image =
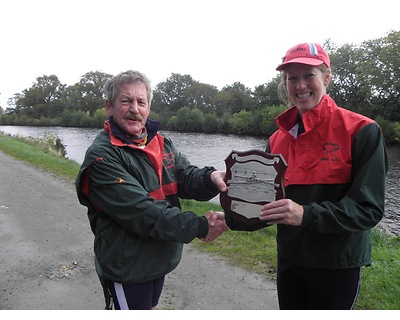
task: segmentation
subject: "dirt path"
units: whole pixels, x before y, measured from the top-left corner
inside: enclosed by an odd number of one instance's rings
[[[0,310],[99,310],[104,308],[102,290],[93,267],[93,235],[90,231],[85,209],[78,203],[73,184],[41,170],[31,167],[0,152],[0,175],[1,179],[0,200]],[[277,304],[275,284],[260,276],[228,264],[222,260],[197,251],[187,244],[179,267],[167,276],[160,304],[160,309],[186,310],[270,310],[278,308]]]

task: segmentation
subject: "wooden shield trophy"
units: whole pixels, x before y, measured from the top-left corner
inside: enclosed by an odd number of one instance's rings
[[[225,212],[234,218],[248,224],[260,223],[259,216],[262,205],[280,199],[285,198],[285,193],[283,181],[283,177],[287,164],[281,154],[270,154],[257,149],[241,152],[233,150],[225,160],[226,166],[226,182],[228,189],[226,192],[220,193],[220,203]]]

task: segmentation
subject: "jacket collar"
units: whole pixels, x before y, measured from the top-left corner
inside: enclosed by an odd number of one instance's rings
[[[302,118],[306,132],[310,130],[318,125],[324,121],[331,113],[334,108],[337,108],[336,104],[327,93],[321,100],[319,104],[312,109],[303,114]],[[293,106],[281,114],[276,118],[276,122],[278,126],[281,130],[289,132],[298,122],[299,110],[295,107],[297,106]]]
[[[121,128],[117,125],[113,119],[113,117],[109,117],[109,118],[105,123],[103,128],[113,136],[117,138],[127,145],[131,144],[131,141],[126,136]],[[148,134],[148,138],[147,143],[148,143],[155,137],[158,132],[158,131],[160,124],[159,122],[148,119],[147,118],[146,124],[145,126]]]

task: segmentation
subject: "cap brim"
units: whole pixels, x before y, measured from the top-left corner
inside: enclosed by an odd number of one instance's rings
[[[300,58],[295,58],[284,63],[283,63],[276,68],[277,71],[280,71],[284,69],[286,65],[291,64],[297,63],[309,65],[314,66],[318,66],[324,63],[323,61],[318,59],[305,57],[298,57]]]

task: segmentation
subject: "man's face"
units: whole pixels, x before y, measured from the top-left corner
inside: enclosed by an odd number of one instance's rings
[[[146,123],[150,110],[148,103],[146,86],[140,82],[136,82],[134,83],[126,83],[122,84],[117,87],[118,92],[112,107],[110,102],[106,100],[106,109],[108,116],[112,116],[117,125],[126,133],[133,136],[140,136]]]

